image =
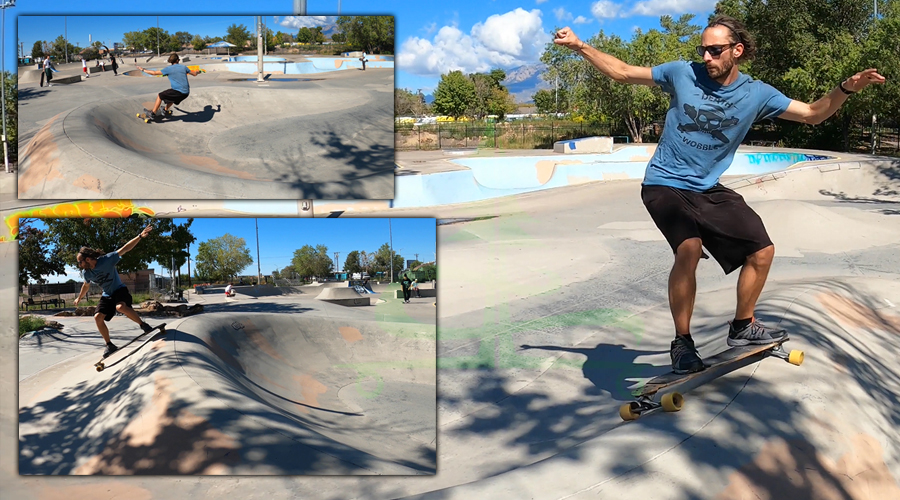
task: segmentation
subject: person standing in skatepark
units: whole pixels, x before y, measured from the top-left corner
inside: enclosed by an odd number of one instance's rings
[[[168,76],[171,86],[171,88],[159,93],[153,109],[149,110],[155,117],[163,101],[167,104],[164,110],[167,114],[174,104],[179,104],[189,96],[190,88],[187,75],[197,76],[202,71],[196,70],[191,70],[185,65],[179,64],[180,58],[176,53],[172,53],[168,59],[170,66],[165,68],[161,71],[151,70],[147,70],[137,65],[137,69],[144,73],[159,76]]]
[[[669,277],[668,296],[676,334],[670,349],[673,372],[692,373],[705,369],[690,333],[690,322],[696,294],[696,268],[706,248],[727,274],[741,268],[737,286],[737,304],[734,319],[729,323],[728,346],[775,343],[785,338],[787,332],[763,324],[755,318],[754,311],[775,255],[775,250],[761,219],[737,193],[718,182],[732,162],[735,152],[754,122],[775,117],[808,124],[818,124],[832,116],[849,97],[872,83],[884,83],[885,78],[874,69],[863,70],[841,82],[825,96],[811,104],[790,99],[773,87],[740,72],[737,65],[755,58],[756,44],[740,20],[721,15],[713,18],[703,32],[697,52],[704,62],[674,61],[651,67],[632,66],[583,42],[567,27],[557,31],[554,43],[575,51],[602,73],[620,83],[660,86],[671,98],[664,129],[655,152],[647,166],[642,186],[642,200],[653,221],[665,237],[675,255],[675,261]]]
[[[76,256],[77,263],[84,283],[74,303],[76,307],[87,293],[92,282],[99,285],[103,291],[94,315],[95,322],[100,333],[106,343],[106,349],[102,357],[106,358],[118,349],[111,341],[108,328],[105,323],[110,321],[118,311],[139,325],[145,334],[154,329],[142,320],[132,307],[132,297],[128,290],[119,277],[116,269],[116,265],[122,256],[132,249],[151,232],[153,226],[147,226],[139,235],[128,242],[118,250],[105,254],[101,251],[86,247],[82,247]]]

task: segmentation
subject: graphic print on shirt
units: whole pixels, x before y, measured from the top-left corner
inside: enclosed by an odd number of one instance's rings
[[[727,118],[725,114],[725,107],[717,104],[705,103],[698,110],[689,104],[683,104],[684,113],[694,122],[686,124],[679,124],[677,128],[679,132],[699,132],[710,135],[724,144],[728,144],[731,141],[720,131],[738,124],[740,120],[736,118]],[[688,141],[687,137],[682,140]]]

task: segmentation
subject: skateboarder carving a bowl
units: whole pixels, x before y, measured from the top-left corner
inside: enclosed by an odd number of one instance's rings
[[[651,217],[673,250],[675,261],[669,277],[668,296],[676,334],[670,349],[673,372],[682,373],[700,372],[704,367],[690,334],[690,323],[696,292],[696,269],[705,246],[727,274],[739,268],[736,315],[729,325],[728,344],[732,346],[775,343],[785,338],[785,331],[765,325],[755,319],[754,310],[776,252],[761,219],[737,193],[719,183],[720,177],[731,164],[736,150],[754,122],[775,117],[810,124],[818,124],[833,115],[850,95],[873,83],[883,83],[885,78],[874,69],[864,70],[839,83],[830,93],[811,104],[790,99],[771,86],[739,72],[738,64],[754,58],[757,46],[747,30],[737,19],[722,15],[712,18],[703,32],[697,52],[704,62],[674,61],[651,67],[632,66],[583,42],[567,27],[557,31],[554,42],[575,51],[602,73],[620,83],[660,86],[671,98],[664,129],[655,152],[647,166],[642,185],[642,200]]]
[[[194,76],[200,74],[200,70],[191,70],[185,65],[179,64],[180,58],[176,53],[172,53],[168,59],[170,66],[165,68],[161,71],[153,70],[147,70],[137,65],[137,69],[147,74],[159,76],[168,76],[172,88],[163,91],[158,94],[155,104],[152,110],[152,114],[156,115],[162,103],[166,102],[165,112],[168,112],[173,105],[179,104],[189,96],[190,90],[187,74]]]
[[[80,292],[74,303],[76,307],[88,291],[92,282],[98,284],[103,291],[94,315],[95,322],[100,333],[106,343],[106,349],[103,356],[107,357],[119,348],[111,342],[108,328],[105,323],[111,320],[118,311],[139,325],[145,334],[152,331],[152,327],[143,321],[132,307],[132,296],[117,274],[116,265],[123,255],[134,248],[137,244],[151,232],[153,226],[147,226],[139,235],[128,242],[118,250],[105,254],[101,251],[85,247],[81,248],[76,257],[81,276],[84,282]]]

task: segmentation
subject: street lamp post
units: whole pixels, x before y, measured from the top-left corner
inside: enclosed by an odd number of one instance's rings
[[[294,13],[298,15],[306,15],[306,0],[294,0]]]
[[[0,76],[2,76],[2,82],[0,82],[0,99],[2,99],[2,121],[3,129],[0,138],[2,138],[4,159],[5,171],[10,174],[8,153],[7,130],[5,89],[6,85],[5,54],[5,13],[6,9],[15,6],[15,0],[8,0],[0,6],[2,10],[2,15],[0,21],[0,49],[3,52],[0,55]]]
[[[256,229],[257,251],[258,274],[257,285],[258,287],[261,283],[261,268],[259,254],[259,247],[258,224],[258,219],[255,219],[256,225]]]
[[[390,255],[390,269],[391,283],[394,283],[393,276],[393,268],[394,254],[392,244],[392,234],[391,221],[389,217],[389,233]]]

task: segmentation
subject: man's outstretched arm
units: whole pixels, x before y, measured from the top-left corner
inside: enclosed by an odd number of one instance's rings
[[[610,55],[596,49],[579,39],[570,28],[566,27],[558,31],[554,40],[555,44],[564,46],[577,52],[602,73],[620,83],[639,84],[649,86],[655,86],[652,76],[652,68],[646,67],[632,66]]]
[[[156,70],[148,70],[143,68],[139,66],[136,68],[143,72],[150,75],[158,76],[164,74],[160,71]]]
[[[122,247],[116,251],[120,257],[135,247],[139,241],[148,235],[152,229],[152,226],[147,226],[139,235],[128,242]]]
[[[877,73],[877,69],[867,69],[856,74],[841,83],[825,96],[811,104],[799,101],[792,100],[785,112],[777,117],[784,119],[809,124],[816,125],[828,119],[846,102],[850,95],[840,89],[842,88],[851,93],[856,93],[872,83],[884,84],[885,77]]]

